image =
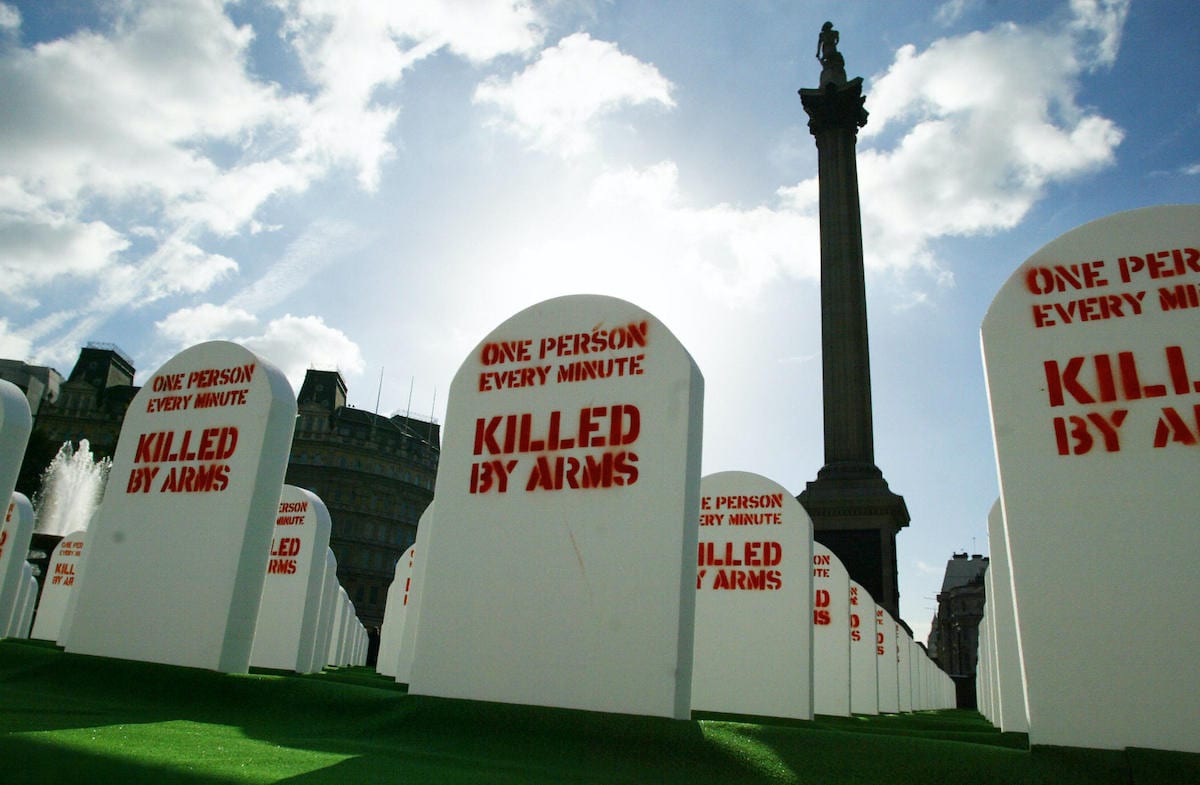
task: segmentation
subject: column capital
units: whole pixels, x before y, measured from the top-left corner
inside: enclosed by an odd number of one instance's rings
[[[857,77],[840,85],[834,82],[826,82],[821,89],[803,88],[798,91],[804,109],[809,116],[809,130],[814,136],[823,130],[844,129],[856,134],[857,129],[866,125],[868,113],[865,107],[865,98],[862,94],[862,77]]]

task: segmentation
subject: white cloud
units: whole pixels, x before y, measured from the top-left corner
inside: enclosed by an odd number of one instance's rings
[[[0,30],[13,30],[18,29],[21,25],[21,18],[19,10],[5,3],[0,3]]]
[[[820,272],[816,217],[799,213],[782,193],[777,206],[740,207],[724,203],[707,206],[690,205],[680,187],[678,166],[672,161],[642,168],[627,166],[598,173],[585,193],[560,198],[552,213],[528,217],[531,224],[512,226],[514,250],[500,246],[496,255],[517,260],[519,266],[497,270],[483,287],[500,301],[531,302],[566,293],[593,292],[635,300],[667,319],[668,314],[694,311],[700,302],[726,308],[746,303],[782,274],[815,281]]]
[[[556,46],[545,49],[536,61],[508,80],[490,77],[476,88],[475,102],[494,106],[498,112],[498,123],[534,148],[572,157],[588,152],[594,147],[597,122],[603,117],[628,106],[655,104],[665,107],[675,106],[671,95],[672,85],[654,66],[622,53],[613,43],[594,40],[585,32],[564,37]]]
[[[5,111],[0,113],[0,271],[8,300],[28,304],[54,295],[48,288],[64,281],[95,282],[97,294],[42,337],[55,344],[104,323],[118,308],[134,307],[170,296],[197,294],[239,271],[236,261],[211,250],[212,238],[262,231],[261,209],[278,195],[300,193],[337,168],[350,170],[364,188],[375,188],[382,163],[395,152],[388,138],[399,112],[398,97],[386,93],[412,64],[444,48],[478,63],[506,53],[528,53],[542,41],[539,16],[528,2],[461,0],[347,4],[338,0],[278,0],[285,41],[263,43],[296,48],[310,83],[287,89],[259,78],[250,57],[256,31],[233,23],[220,0],[172,0],[158,3],[118,3],[110,9],[109,24],[24,48],[17,39],[0,50],[0,84],[4,85]],[[18,29],[20,14],[0,2],[0,29]]]
[[[17,332],[10,331],[8,320],[0,318],[0,357],[27,361],[31,357],[32,341],[27,337]]]
[[[991,30],[938,40],[920,53],[912,45],[900,48],[891,67],[868,88],[869,125],[859,134],[866,143],[892,129],[900,138],[891,148],[863,148],[858,161],[867,263],[874,268],[924,268],[944,277],[929,243],[939,237],[986,234],[1015,227],[1051,185],[1110,165],[1124,133],[1110,120],[1082,109],[1074,102],[1081,70],[1088,65],[1086,44],[1074,28],[1056,34],[1005,23]],[[1120,36],[1112,13],[1103,17],[1109,39]]]
[[[257,325],[257,319],[249,312],[236,308],[205,303],[195,307],[179,309],[155,324],[160,334],[183,348],[207,341],[240,334],[254,329]]]
[[[971,0],[948,0],[939,6],[934,16],[935,22],[943,26],[948,26],[959,20],[970,6],[974,4]]]
[[[318,316],[297,317],[288,314],[269,322],[263,329],[257,317],[245,310],[233,307],[204,304],[199,306],[181,309],[155,323],[160,335],[176,347],[175,352],[209,340],[227,340],[240,344],[264,357],[282,370],[297,390],[307,368],[337,369],[350,374],[360,374],[365,366],[360,347],[340,330],[329,326]]]
[[[504,54],[528,52],[541,41],[540,19],[529,3],[504,0],[406,0],[402,2],[364,3],[339,0],[275,0],[287,15],[285,34],[299,55],[307,75],[319,89],[302,135],[302,150],[317,158],[326,156],[356,166],[359,182],[369,190],[378,186],[380,165],[395,153],[386,135],[398,115],[398,107],[379,102],[379,89],[398,83],[406,68],[444,48],[480,63]]]
[[[290,380],[294,388],[298,390],[307,368],[336,369],[353,376],[361,373],[366,366],[359,346],[340,330],[327,326],[319,316],[294,317],[289,314],[270,322],[263,334],[235,339],[240,343],[263,356],[281,369]]]
[[[232,298],[228,305],[238,308],[260,309],[277,305],[305,286],[313,275],[359,248],[369,240],[360,228],[348,224],[326,220],[318,220],[311,224],[298,238],[291,242],[280,259],[272,265],[263,275]]]
[[[102,221],[78,221],[45,209],[26,212],[4,210],[0,205],[0,277],[4,282],[2,290],[9,297],[24,299],[32,288],[59,276],[90,277],[117,263],[120,253],[128,247],[128,241]]]
[[[1070,24],[1071,31],[1082,50],[1089,68],[1112,65],[1116,61],[1124,26],[1131,4],[1131,0],[1071,0],[1070,9],[1074,17]]]

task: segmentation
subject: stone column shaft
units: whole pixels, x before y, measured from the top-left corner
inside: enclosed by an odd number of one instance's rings
[[[857,128],[852,120],[848,124],[827,125],[814,132],[818,152],[822,319],[824,427],[825,464],[831,468],[839,467],[852,471],[874,468],[873,431],[868,336],[860,210],[855,152]]]

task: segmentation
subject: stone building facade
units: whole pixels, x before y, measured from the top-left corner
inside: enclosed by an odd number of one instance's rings
[[[955,553],[948,562],[941,590],[937,596],[938,610],[933,620],[929,642],[929,652],[943,671],[955,680],[960,708],[974,708],[975,680],[978,652],[979,626],[983,616],[986,599],[985,576],[989,561],[988,557],[977,554],[969,555],[965,553]]]
[[[327,504],[333,523],[331,545],[338,562],[339,580],[355,605],[360,621],[369,628],[382,625],[386,594],[397,562],[415,539],[418,520],[432,499],[439,455],[440,429],[434,422],[398,415],[387,417],[346,406],[346,386],[337,371],[308,370],[298,398],[298,419],[285,482],[313,491]]]

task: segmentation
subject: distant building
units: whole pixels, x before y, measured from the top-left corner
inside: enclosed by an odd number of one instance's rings
[[[308,370],[298,398],[298,416],[286,482],[313,491],[326,503],[333,521],[331,545],[337,559],[339,579],[355,605],[358,617],[367,628],[382,625],[387,589],[393,577],[395,564],[415,539],[418,520],[432,499],[439,454],[440,430],[437,423],[399,415],[386,417],[346,406],[346,385],[337,371]]]
[[[347,406],[346,385],[337,371],[309,370],[298,395],[298,416],[285,482],[314,491],[326,503],[332,518],[331,546],[338,560],[338,579],[354,603],[360,621],[369,628],[382,625],[386,593],[397,561],[414,541],[418,520],[432,499],[439,454],[440,427],[434,422],[398,415],[387,418]],[[134,385],[135,365],[118,347],[110,344],[87,344],[65,382],[56,370],[0,359],[0,373],[30,395],[34,423],[17,488],[32,499],[40,489],[41,476],[63,443],[87,439],[96,459],[113,456],[126,410],[140,388]],[[54,545],[38,543],[43,550]]]
[[[929,652],[944,672],[950,675],[957,685],[959,708],[975,707],[975,679],[979,638],[978,629],[983,616],[986,597],[984,579],[989,562],[988,558],[978,554],[969,556],[965,553],[955,553],[948,562],[941,590],[937,596],[938,609],[933,621],[929,641]]]
[[[81,439],[88,439],[94,458],[112,457],[126,410],[139,388],[133,385],[135,369],[131,360],[115,345],[90,343],[83,348],[69,377],[64,382],[58,371],[8,360],[0,360],[0,367],[32,369],[35,384],[27,388],[27,396],[33,396],[35,387],[40,389],[40,399],[36,407],[31,403],[33,425],[16,488],[33,500],[40,489],[41,475],[64,443],[70,442],[77,447]]]
[[[25,393],[32,415],[36,416],[43,401],[55,402],[59,394],[59,388],[64,379],[55,369],[43,366],[33,366],[17,360],[0,359],[0,378],[12,383]]]

